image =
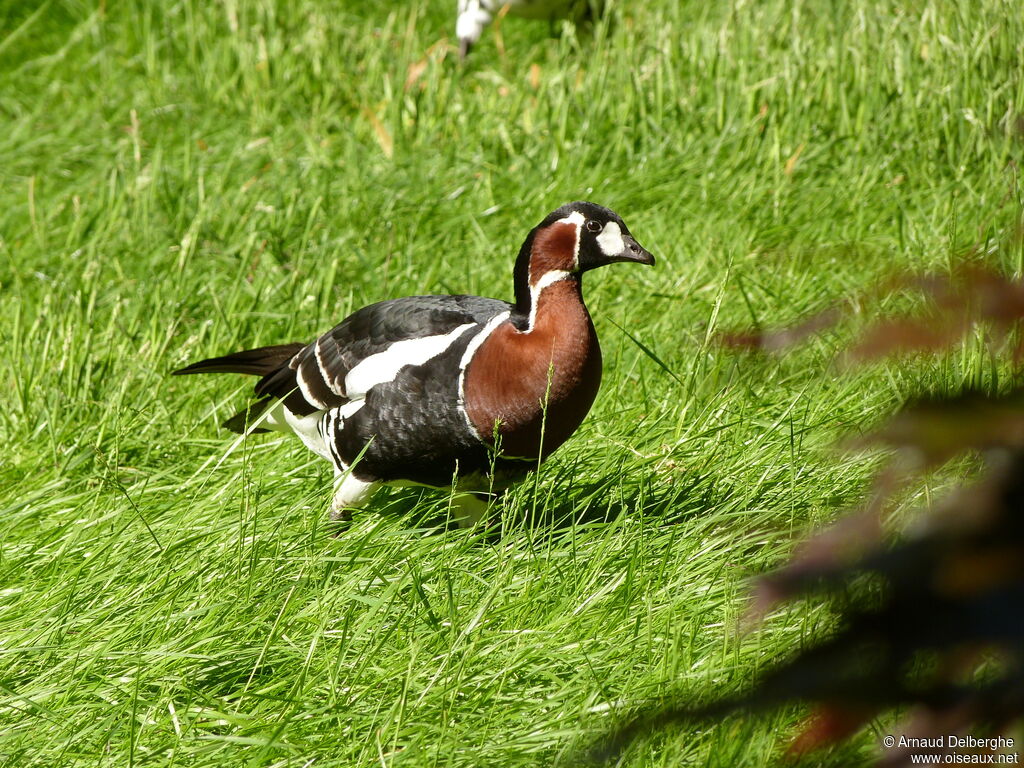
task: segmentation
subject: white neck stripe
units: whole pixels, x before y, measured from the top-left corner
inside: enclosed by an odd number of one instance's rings
[[[530,332],[534,327],[540,296],[543,290],[553,284],[571,277],[573,273],[565,270],[552,270],[545,273],[536,284],[531,286],[531,302],[528,326],[525,332]]]
[[[465,378],[467,369],[478,349],[497,328],[509,319],[511,313],[507,311],[493,317],[470,341],[461,359],[458,386],[458,406],[462,413],[470,432],[479,439],[484,439],[477,431],[465,408]]]
[[[566,270],[550,270],[544,274],[536,284],[531,287],[531,295],[538,295],[545,288],[556,282],[563,280],[571,276],[573,273]]]
[[[582,226],[585,221],[584,215],[578,211],[574,211],[568,216],[558,220],[556,223],[572,224],[575,228],[575,236],[573,260],[573,271],[579,268],[579,255],[581,238],[580,235]],[[527,271],[527,280],[531,287],[531,302],[535,303],[533,300],[533,288],[532,261],[533,254],[531,251],[530,260]],[[541,279],[538,284],[548,278],[551,273],[546,273]],[[561,271],[557,271],[558,274],[568,274]]]

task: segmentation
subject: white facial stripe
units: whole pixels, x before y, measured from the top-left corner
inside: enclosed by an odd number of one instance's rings
[[[413,365],[421,365],[444,352],[467,330],[477,326],[473,323],[466,323],[445,334],[405,340],[394,343],[384,351],[367,357],[347,373],[345,380],[345,390],[351,399],[361,399],[374,385],[392,381],[403,367]]]
[[[603,254],[610,257],[620,254],[624,250],[625,245],[620,227],[616,222],[612,221],[606,224],[601,232],[596,239],[599,246]]]
[[[492,318],[477,335],[471,339],[461,359],[458,389],[458,405],[472,434],[480,438],[465,409],[465,402],[464,383],[466,370],[473,356],[486,339],[495,331],[497,327],[508,320],[511,312],[504,312]]]
[[[573,262],[574,268],[578,267],[579,260],[580,240],[580,230],[586,220],[584,215],[578,211],[574,211],[568,216],[558,221],[561,223],[573,224],[576,229],[576,236],[574,248],[574,258]]]

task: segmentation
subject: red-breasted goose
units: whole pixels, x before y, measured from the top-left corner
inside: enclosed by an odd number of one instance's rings
[[[637,243],[620,217],[611,210],[589,202],[574,202],[556,209],[527,235],[514,267],[515,303],[467,295],[416,296],[385,301],[359,309],[313,342],[262,347],[198,362],[173,372],[177,374],[228,372],[258,375],[257,401],[224,424],[239,433],[262,414],[261,427],[295,433],[309,448],[333,464],[337,477],[331,517],[342,518],[383,484],[451,487],[454,478],[463,500],[462,525],[477,519],[486,505],[482,499],[520,479],[572,435],[587,414],[598,391],[602,370],[599,343],[582,295],[582,273],[616,261],[653,265],[654,257]]]

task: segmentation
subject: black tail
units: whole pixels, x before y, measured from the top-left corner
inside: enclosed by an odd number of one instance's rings
[[[237,373],[264,376],[277,370],[306,345],[299,343],[291,343],[280,345],[268,346],[234,353],[197,362],[172,372],[172,375],[184,375],[204,373]]]
[[[265,398],[252,403],[244,409],[227,420],[221,425],[225,428],[235,433],[242,434],[249,430],[250,424],[258,418],[267,408],[273,402],[273,398]],[[271,431],[262,427],[257,427],[251,430],[251,434],[263,433]]]
[[[205,373],[237,373],[254,375],[264,377],[277,371],[287,364],[289,360],[306,345],[299,343],[292,343],[246,350],[197,362],[178,370],[173,371],[171,375],[185,375]],[[248,406],[236,415],[224,422],[223,426],[234,432],[244,433],[251,422],[265,411],[274,398],[264,397]],[[252,432],[266,432],[264,428],[257,428]]]

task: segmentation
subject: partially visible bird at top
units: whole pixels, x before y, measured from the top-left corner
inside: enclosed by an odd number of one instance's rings
[[[224,424],[239,433],[263,419],[256,427],[296,434],[308,448],[331,463],[336,472],[331,517],[343,520],[383,484],[455,488],[455,516],[461,526],[473,524],[484,515],[488,500],[534,469],[577,430],[596,397],[602,374],[601,354],[594,327],[582,297],[582,274],[615,261],[653,265],[654,257],[637,243],[620,217],[611,210],[589,202],[574,202],[556,209],[527,235],[513,268],[515,303],[467,295],[437,295],[400,298],[365,306],[310,344],[295,343],[256,348],[198,362],[173,372],[177,375],[226,372],[258,375],[256,401]]]
[[[472,47],[480,38],[485,28],[507,4],[509,14],[523,18],[541,20],[552,22],[559,19],[568,19],[575,22],[586,20],[602,10],[604,0],[458,0],[458,12],[456,26],[456,33],[459,40],[460,56],[465,59]]]

